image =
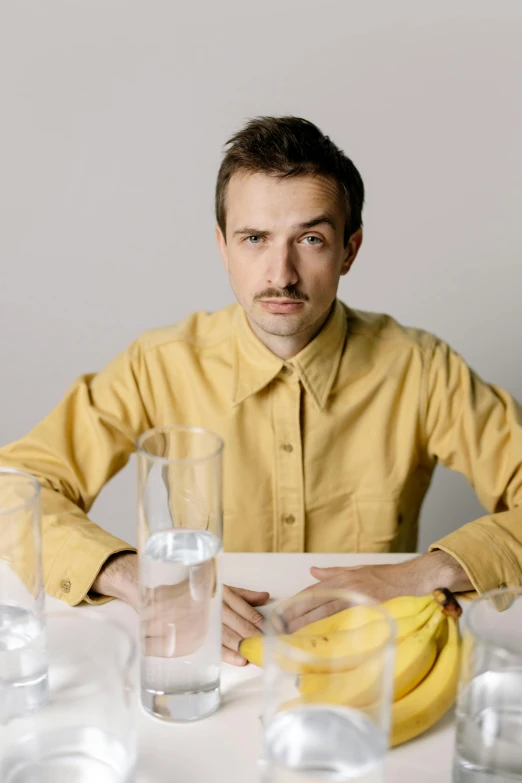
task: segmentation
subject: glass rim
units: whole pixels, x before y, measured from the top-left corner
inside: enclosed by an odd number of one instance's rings
[[[41,486],[37,479],[30,473],[14,468],[0,466],[0,477],[8,475],[14,475],[26,479],[27,483],[32,485],[34,491],[32,495],[24,502],[9,508],[2,508],[0,505],[0,516],[12,514],[27,508],[39,498],[41,491]]]
[[[147,430],[140,435],[136,441],[136,452],[151,461],[163,464],[190,463],[203,462],[218,456],[223,452],[224,446],[224,442],[220,435],[213,431],[203,427],[188,425],[168,425],[160,427],[154,427]],[[216,449],[204,457],[196,457],[174,458],[164,457],[152,454],[146,450],[143,444],[146,439],[154,435],[168,433],[171,432],[182,432],[210,436],[216,441]]]
[[[73,609],[69,611],[65,609],[56,609],[44,613],[45,628],[48,620],[56,619],[69,621],[71,618],[75,622],[88,623],[93,621],[100,626],[114,628],[125,638],[129,645],[129,651],[125,658],[124,666],[129,669],[137,661],[138,650],[137,643],[132,634],[122,622],[113,618],[105,617],[99,613],[93,612],[87,613]]]
[[[382,654],[385,649],[396,642],[396,622],[392,615],[378,601],[363,593],[354,590],[338,588],[339,589],[319,589],[314,592],[315,597],[326,596],[341,598],[349,601],[353,599],[351,606],[346,607],[356,606],[360,607],[367,606],[377,610],[381,616],[381,620],[386,623],[388,630],[387,638],[379,645],[369,653],[364,656],[366,660]],[[307,652],[295,647],[275,633],[272,625],[272,632],[264,635],[266,639],[278,639],[278,644],[284,648],[286,657],[287,651],[291,651],[288,657],[299,663],[317,660],[317,656],[312,653]],[[306,598],[298,599],[299,593],[291,597],[277,601],[272,607],[266,619],[271,622],[273,616],[282,610],[284,606]],[[360,653],[353,652],[340,655],[330,660],[333,663],[358,657]],[[360,630],[354,627],[353,632]]]
[[[511,587],[494,589],[481,594],[472,600],[465,616],[466,630],[472,634],[474,638],[491,645],[506,649],[512,652],[518,653],[522,652],[522,641],[519,643],[515,642],[510,644],[509,640],[505,640],[497,641],[498,636],[493,636],[482,631],[478,630],[474,622],[474,616],[480,607],[492,599],[497,597],[510,596],[522,598],[522,586],[513,586]]]

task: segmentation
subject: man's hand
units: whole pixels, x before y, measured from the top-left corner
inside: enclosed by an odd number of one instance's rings
[[[471,582],[458,562],[445,552],[437,550],[398,564],[360,566],[348,568],[312,568],[311,573],[319,582],[303,590],[298,596],[308,599],[297,603],[295,611],[287,616],[290,621],[288,630],[292,632],[305,625],[335,613],[346,607],[339,600],[326,601],[319,591],[342,589],[348,589],[365,594],[381,602],[399,595],[424,595],[439,587],[447,587],[454,591],[464,591],[473,589]]]
[[[204,642],[208,632],[210,603],[212,592],[205,584],[194,585],[194,578],[172,585],[164,585],[154,588],[148,588],[143,595],[141,612],[142,636],[146,654],[151,656],[168,657],[189,655],[197,651]],[[252,607],[264,604],[268,598],[268,593],[261,593],[233,587],[223,586],[222,626],[222,660],[237,666],[247,665],[247,661],[238,652],[240,643],[244,638],[262,633],[263,616]]]
[[[192,573],[191,581],[185,580],[173,585],[163,585],[145,590],[142,600],[142,618],[146,654],[167,657],[186,655],[198,649],[205,637],[208,623],[208,612],[213,585],[213,573],[202,567],[200,575]],[[269,597],[269,593],[224,586],[223,591],[222,640],[222,660],[241,667],[248,662],[238,652],[240,643],[244,638],[262,633],[263,616],[253,607],[264,605]],[[119,598],[139,610],[138,556],[134,553],[122,553],[109,559],[92,586],[92,592]]]
[[[247,637],[261,634],[264,618],[254,607],[264,605],[270,596],[267,592],[256,592],[239,588],[224,586],[223,591],[222,660],[238,666],[246,665],[247,661],[238,652],[240,642]]]

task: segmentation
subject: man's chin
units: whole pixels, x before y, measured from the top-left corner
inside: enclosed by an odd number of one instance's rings
[[[272,315],[261,317],[258,316],[252,319],[256,325],[266,333],[274,336],[289,337],[299,333],[306,329],[307,325],[302,317],[296,314]]]

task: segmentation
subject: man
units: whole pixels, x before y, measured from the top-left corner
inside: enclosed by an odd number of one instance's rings
[[[399,594],[424,594],[441,584],[458,591],[522,584],[522,411],[507,393],[482,381],[450,347],[426,332],[401,326],[390,317],[351,310],[336,299],[339,277],[348,273],[362,244],[363,182],[353,163],[312,123],[293,117],[255,119],[231,139],[219,172],[216,191],[217,242],[238,303],[214,314],[196,313],[178,325],[146,333],[98,374],[80,377],[56,409],[27,436],[0,451],[0,463],[32,472],[42,484],[45,580],[47,592],[74,604],[117,597],[137,606],[137,556],[130,546],[97,527],[86,515],[103,485],[126,464],[138,435],[149,427],[176,423],[200,425],[218,432],[224,438],[224,545],[226,550],[300,552],[415,551],[419,511],[437,461],[466,475],[489,513],[432,545],[431,551],[401,565],[311,570],[319,585],[358,589],[381,600]],[[262,627],[257,609],[269,595],[225,587],[223,623],[223,658],[232,663],[245,664],[238,652],[239,641]],[[329,612],[316,597],[315,585],[308,588],[310,602],[300,624]]]

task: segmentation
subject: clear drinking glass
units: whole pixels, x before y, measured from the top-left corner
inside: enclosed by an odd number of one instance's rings
[[[463,640],[463,652],[457,711],[457,731],[453,778],[456,783],[514,783],[522,780],[522,588],[505,588],[486,593],[473,601],[464,617],[466,629]]]
[[[13,719],[0,729],[0,780],[4,783],[129,783],[134,780],[135,757],[136,655],[136,645],[128,632],[113,621],[93,612],[69,609],[46,615],[46,632],[49,661],[49,699],[43,707],[33,714]]]
[[[310,625],[290,635],[295,627],[296,618],[305,616],[309,608],[310,596],[304,593],[275,605],[266,622],[264,644],[264,690],[262,779],[268,783],[314,783],[319,780],[381,783],[390,730],[395,642],[395,622],[383,608],[364,595],[346,590],[317,590],[313,599],[329,605],[329,611],[343,611],[343,626],[339,625],[340,615],[331,627]]]
[[[219,436],[201,428],[180,426],[151,429],[140,437],[137,444],[138,459],[141,663],[141,697],[144,708],[157,717],[170,721],[189,721],[201,718],[215,711],[220,703],[221,614],[222,589],[219,568],[219,556],[222,544],[222,460],[223,442]]]
[[[14,716],[23,714],[38,708],[45,701],[47,690],[47,669],[44,642],[44,596],[42,572],[41,541],[40,487],[38,481],[27,473],[0,467],[0,724]]]

